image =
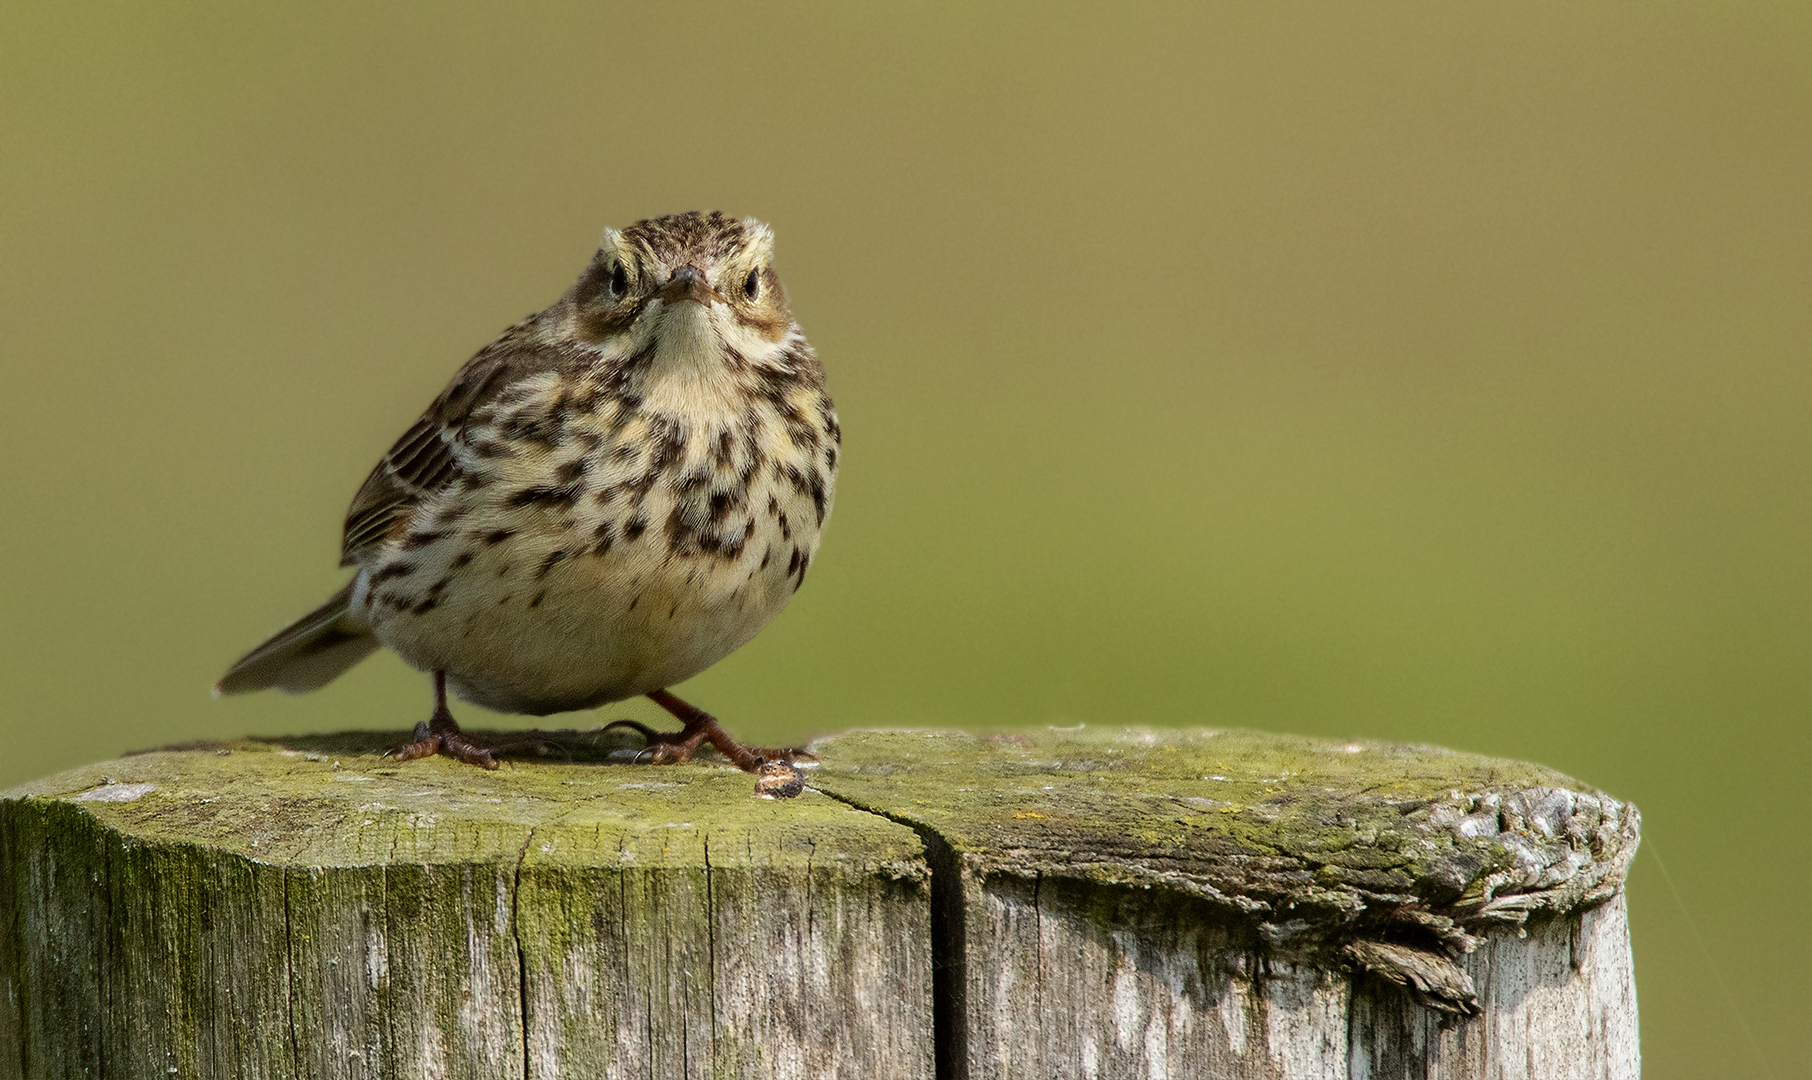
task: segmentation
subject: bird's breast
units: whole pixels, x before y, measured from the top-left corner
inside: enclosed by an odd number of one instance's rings
[[[828,401],[814,386],[784,386],[746,396],[740,413],[702,415],[648,406],[646,399],[551,384],[464,433],[464,479],[418,510],[411,525],[366,562],[356,599],[379,638],[418,668],[444,671],[465,697],[508,711],[545,713],[616,700],[683,681],[747,641],[779,612],[806,576],[832,503],[837,461],[836,422]]]

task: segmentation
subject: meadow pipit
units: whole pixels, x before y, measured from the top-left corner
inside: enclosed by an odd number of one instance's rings
[[[705,741],[750,772],[798,753],[740,746],[712,718],[667,691],[745,643],[780,612],[806,575],[831,506],[841,435],[819,362],[793,318],[772,265],[772,233],[763,223],[711,213],[674,214],[605,233],[594,259],[559,302],[511,327],[473,358],[376,466],[353,500],[344,527],[342,562],[358,572],[333,598],[236,662],[215,687],[223,695],[275,687],[297,694],[320,687],[383,645],[434,678],[434,713],[394,755],[406,759],[436,754],[495,769],[497,754],[529,743],[487,747],[462,734],[446,705],[446,691],[495,710],[540,716],[647,695],[684,722],[678,733],[659,733],[625,720],[648,740],[647,760],[684,761]]]

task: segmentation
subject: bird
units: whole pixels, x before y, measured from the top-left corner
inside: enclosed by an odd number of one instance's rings
[[[344,522],[341,563],[356,573],[333,597],[236,661],[214,687],[217,696],[274,688],[296,694],[320,688],[383,646],[432,678],[434,711],[391,756],[405,761],[437,754],[491,770],[502,755],[538,745],[533,739],[488,746],[462,732],[448,708],[447,693],[496,711],[537,716],[591,708],[645,694],[682,723],[673,733],[622,720],[646,741],[642,761],[685,762],[705,742],[782,794],[797,794],[799,750],[747,747],[731,738],[716,719],[669,690],[745,644],[780,612],[803,582],[832,509],[842,433],[819,360],[794,318],[773,265],[773,231],[760,221],[709,211],[667,215],[604,231],[595,255],[566,293],[477,352],[375,466],[352,500]]]

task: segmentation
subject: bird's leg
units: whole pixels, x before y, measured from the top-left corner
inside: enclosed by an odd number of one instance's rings
[[[714,717],[665,690],[657,690],[646,695],[682,722],[682,730],[672,733],[661,733],[633,720],[618,720],[606,725],[605,731],[619,726],[631,728],[641,734],[647,742],[644,759],[651,763],[673,763],[687,761],[700,746],[707,742],[745,772],[759,773],[769,762],[789,762],[799,758],[812,759],[812,754],[797,748],[746,747],[738,743],[725,731]]]
[[[797,797],[804,791],[804,776],[793,763],[794,758],[813,758],[807,751],[795,748],[784,749],[742,746],[729,736],[714,717],[663,689],[648,693],[648,697],[682,721],[682,729],[675,733],[660,733],[636,721],[620,720],[606,725],[605,730],[620,726],[636,730],[648,743],[639,759],[654,763],[686,762],[702,743],[708,742],[733,763],[745,771],[757,774],[755,796],[768,799]]]
[[[529,750],[546,751],[546,744],[535,738],[527,738],[487,747],[464,734],[451,714],[447,703],[445,671],[437,671],[433,673],[435,700],[435,708],[430,720],[416,724],[413,741],[391,749],[385,756],[405,761],[438,754],[450,757],[458,761],[490,770],[500,768],[495,755]]]

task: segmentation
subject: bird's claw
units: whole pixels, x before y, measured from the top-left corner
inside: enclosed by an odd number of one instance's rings
[[[438,754],[460,762],[493,771],[501,766],[498,755],[529,752],[545,755],[552,749],[550,744],[533,732],[527,737],[489,746],[475,741],[457,729],[435,733],[428,722],[419,722],[414,729],[412,741],[386,750],[383,756],[400,761],[413,760]]]
[[[707,715],[701,713],[702,720],[690,722],[679,732],[660,732],[635,720],[621,719],[604,725],[605,732],[620,727],[636,731],[646,742],[641,749],[628,753],[627,760],[636,764],[674,764],[689,761],[700,746],[708,742],[739,767],[758,776],[754,795],[761,798],[790,798],[798,796],[804,789],[803,775],[795,764],[796,760],[816,760],[815,756],[801,748],[745,747],[736,743]]]

